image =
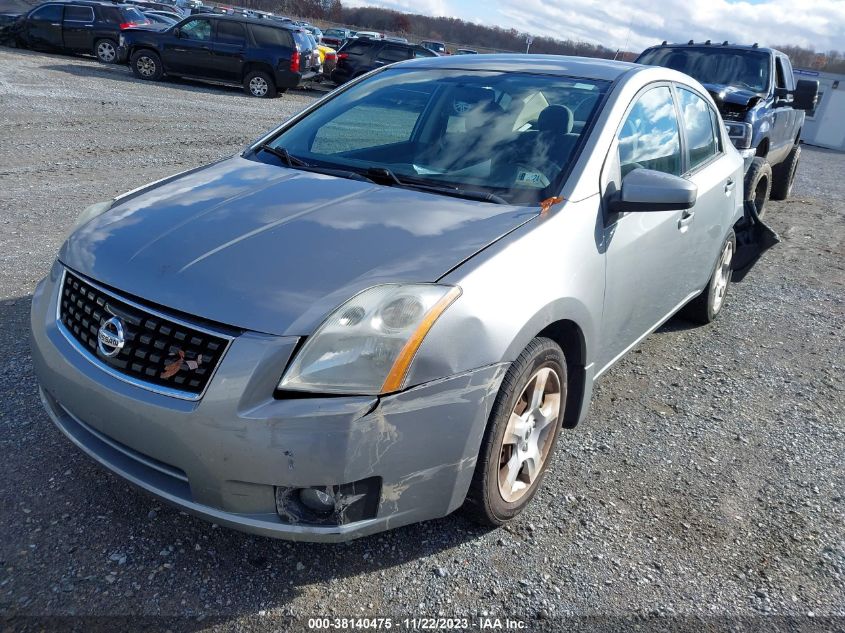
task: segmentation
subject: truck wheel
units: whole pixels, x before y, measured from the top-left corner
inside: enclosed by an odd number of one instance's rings
[[[134,75],[140,79],[157,81],[162,78],[163,72],[162,64],[160,58],[155,52],[148,50],[141,50],[132,55],[130,61],[130,65]]]
[[[567,395],[567,378],[565,357],[560,347],[551,339],[539,337],[533,339],[508,370],[502,382],[491,412],[489,422],[479,451],[477,464],[464,507],[465,512],[475,521],[484,525],[496,526],[504,524],[520,513],[531,500],[540,486],[560,431]]]
[[[243,83],[245,91],[251,96],[263,98],[273,98],[277,96],[277,91],[274,80],[265,72],[261,71],[253,71],[246,76]]]
[[[722,246],[719,257],[711,274],[710,280],[704,290],[683,308],[680,313],[682,317],[699,324],[706,324],[712,322],[720,312],[723,306],[731,283],[733,256],[736,251],[736,237],[732,228]]]
[[[95,55],[100,62],[110,64],[115,63],[117,56],[117,46],[114,40],[108,39],[101,39],[96,41],[94,49]]]
[[[796,144],[791,150],[787,158],[780,164],[772,168],[772,175],[771,198],[775,200],[786,200],[790,196],[801,153],[800,145]]]
[[[745,177],[745,201],[754,204],[758,217],[762,219],[765,213],[767,203],[769,199],[772,186],[772,168],[766,159],[762,157],[755,157],[752,162]]]

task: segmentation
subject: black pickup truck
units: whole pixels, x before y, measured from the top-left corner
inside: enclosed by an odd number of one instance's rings
[[[646,50],[636,59],[638,63],[672,68],[695,78],[711,93],[721,113],[731,139],[746,161],[745,195],[747,201],[753,202],[758,216],[763,217],[769,196],[777,200],[784,200],[790,195],[793,180],[800,157],[800,138],[806,111],[815,108],[818,90],[818,81],[795,80],[789,57],[778,50],[750,45],[695,43],[691,41],[686,44],[663,44]]]
[[[796,81],[788,55],[774,49],[762,48],[757,45],[713,44],[709,40],[703,43],[663,44],[645,50],[637,59],[637,63],[671,68],[695,78],[710,92],[724,120],[730,139],[745,160],[744,198],[745,215],[735,228],[737,239],[737,250],[734,260],[734,280],[741,279],[763,252],[779,241],[777,234],[762,221],[769,198],[782,201],[790,196],[801,152],[800,140],[806,112],[815,108],[818,92],[818,82],[809,80]]]

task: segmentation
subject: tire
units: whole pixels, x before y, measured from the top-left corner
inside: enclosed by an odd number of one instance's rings
[[[269,74],[263,71],[254,71],[247,74],[243,82],[244,89],[248,95],[261,98],[275,98],[277,95],[277,89],[274,81]]]
[[[469,517],[482,525],[499,526],[509,521],[519,514],[532,499],[541,484],[561,428],[567,393],[567,377],[565,357],[560,347],[551,339],[539,337],[533,339],[506,373],[496,398],[479,452],[477,464],[463,509]],[[530,399],[540,381],[545,385],[538,405],[532,409]],[[513,433],[515,425],[519,433]]]
[[[796,144],[792,148],[786,159],[778,165],[772,168],[772,174],[771,199],[778,200],[787,200],[791,194],[795,176],[800,159],[801,151],[800,145]]]
[[[117,45],[114,40],[106,38],[97,40],[94,45],[94,53],[98,60],[103,63],[112,64],[116,62],[117,58]]]
[[[705,289],[682,309],[681,316],[693,322],[701,324],[708,324],[716,318],[724,306],[731,282],[732,265],[733,257],[736,252],[736,237],[732,228],[721,247],[720,253]]]
[[[157,53],[150,50],[145,49],[133,53],[130,59],[130,64],[133,74],[140,79],[150,81],[159,81],[163,75],[163,68],[161,60]]]
[[[754,205],[757,212],[758,217],[762,219],[766,211],[766,207],[770,196],[772,185],[772,168],[766,159],[762,157],[755,157],[752,162],[745,177],[744,200]]]

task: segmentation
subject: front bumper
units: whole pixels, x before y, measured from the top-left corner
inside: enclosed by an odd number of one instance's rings
[[[416,387],[388,397],[330,397],[273,399],[273,391],[295,346],[296,339],[251,333],[239,335],[232,343],[201,400],[193,402],[172,398],[125,382],[103,371],[69,343],[56,325],[57,284],[62,269],[58,264],[34,292],[31,315],[33,360],[45,408],[57,426],[83,451],[113,472],[179,508],[222,525],[267,536],[310,541],[340,541],[447,514],[462,505],[473,474],[477,454],[492,404],[507,364],[494,365]],[[376,477],[381,483],[375,515],[355,522],[329,526],[295,523],[278,516],[275,489],[339,485]]]

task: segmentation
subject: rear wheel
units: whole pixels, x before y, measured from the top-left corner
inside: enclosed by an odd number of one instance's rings
[[[541,483],[560,431],[567,393],[567,378],[565,357],[560,347],[550,339],[539,337],[532,340],[506,374],[494,404],[479,454],[475,472],[465,504],[465,511],[477,522],[487,525],[502,525],[520,513],[535,495]]]
[[[685,306],[681,312],[681,316],[696,323],[705,324],[712,322],[723,308],[731,281],[733,257],[736,250],[736,237],[732,229],[726,238],[707,287],[696,297]]]
[[[101,39],[96,41],[94,51],[97,58],[101,62],[110,64],[115,62],[117,58],[117,46],[115,41],[110,39]]]
[[[787,158],[780,164],[772,168],[772,175],[771,198],[775,200],[787,200],[791,194],[795,176],[801,153],[801,149],[800,145],[796,144],[792,148]]]
[[[268,73],[261,71],[253,71],[246,76],[243,83],[245,91],[252,96],[262,98],[274,98],[277,94],[275,83]]]
[[[163,74],[161,59],[155,52],[147,50],[142,50],[133,54],[130,61],[131,68],[136,77],[146,80],[159,80]]]
[[[745,177],[745,201],[753,204],[755,208],[758,218],[762,218],[766,211],[766,207],[769,199],[772,186],[772,168],[766,159],[762,157],[755,157],[752,162]]]

